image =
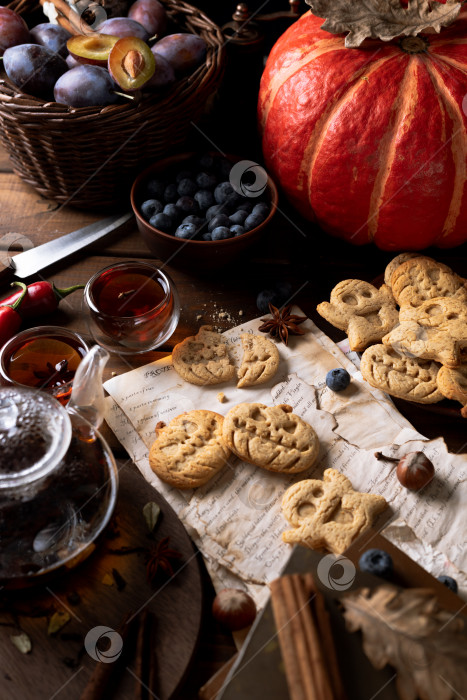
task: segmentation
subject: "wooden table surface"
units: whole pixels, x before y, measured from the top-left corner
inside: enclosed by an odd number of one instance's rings
[[[200,277],[195,272],[177,271],[175,258],[168,269],[178,289],[182,308],[179,326],[172,337],[159,351],[125,359],[112,358],[106,373],[122,372],[167,354],[177,342],[196,331],[202,323],[211,323],[223,330],[260,315],[256,306],[256,294],[274,281],[289,281],[295,293],[294,300],[333,340],[342,340],[343,334],[335,330],[315,313],[316,304],[328,298],[331,289],[340,280],[351,277],[371,281],[381,275],[393,255],[370,247],[356,248],[326,236],[315,227],[301,219],[281,197],[279,211],[260,244],[231,268]],[[12,173],[7,155],[0,146],[0,251],[8,249],[13,238],[12,233],[22,235],[37,245],[97,220],[100,216],[60,206],[43,198]],[[85,282],[96,272],[109,263],[131,259],[154,259],[131,221],[120,234],[107,240],[94,249],[88,249],[44,271],[41,278],[52,281],[60,288]],[[208,612],[202,638],[193,670],[185,683],[180,698],[195,698],[198,689],[235,651],[232,640],[213,623]],[[414,405],[399,404],[399,408],[420,432],[431,438],[442,435],[452,451],[467,451],[466,423]],[[82,294],[76,293],[62,302],[59,310],[49,317],[38,319],[36,323],[49,323],[69,327],[88,335],[87,324],[81,308]],[[467,278],[467,244],[454,250],[432,251],[427,253],[448,264],[458,273]],[[257,148],[255,153],[239,150],[240,140],[227,149],[250,158],[258,157]],[[116,457],[124,458],[124,451],[117,441],[107,432]],[[206,574],[205,585],[208,603],[212,598],[213,592]],[[7,289],[0,289],[1,297],[6,295]],[[67,693],[75,700],[71,686]],[[222,311],[228,315],[219,318]]]

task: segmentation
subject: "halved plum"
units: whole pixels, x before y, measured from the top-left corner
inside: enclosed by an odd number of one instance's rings
[[[108,64],[108,69],[110,74],[114,80],[123,90],[131,92],[139,89],[152,78],[155,71],[156,64],[154,56],[149,47],[144,41],[136,37],[126,37],[119,40],[113,47],[109,55]]]
[[[108,58],[113,47],[120,39],[116,36],[96,33],[92,35],[77,35],[70,38],[67,42],[67,47],[69,52],[79,63],[95,65],[103,67],[107,67]]]

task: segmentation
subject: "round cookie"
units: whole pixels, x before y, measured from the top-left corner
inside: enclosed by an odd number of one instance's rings
[[[149,462],[152,470],[163,481],[179,489],[185,489],[196,488],[204,484],[216,474],[226,463],[230,455],[229,451],[222,438],[223,417],[219,414],[206,410],[195,410],[180,415],[175,418],[166,426],[157,430],[157,437],[149,452]]]
[[[288,474],[304,471],[313,465],[319,455],[319,441],[314,429],[293,412],[289,405],[267,406],[260,403],[242,403],[232,408],[224,417],[223,437],[226,444],[239,458],[254,465],[271,471]]]
[[[450,368],[443,366],[439,369],[437,380],[439,390],[444,397],[460,402],[463,406],[461,413],[463,417],[467,418],[467,365],[463,365],[457,368]]]
[[[174,347],[172,355],[172,362],[175,370],[185,381],[200,386],[217,384],[225,382],[233,378],[235,374],[235,367],[231,364],[226,345],[223,341],[222,337],[209,326],[202,326],[196,335],[188,337]]]
[[[244,352],[241,364],[238,371],[239,380],[237,384],[239,388],[251,386],[267,382],[275,375],[279,365],[279,353],[277,348],[272,341],[264,337],[246,333],[241,335],[241,339]]]

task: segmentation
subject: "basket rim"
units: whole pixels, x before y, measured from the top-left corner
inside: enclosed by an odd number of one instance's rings
[[[225,64],[225,38],[220,28],[198,8],[180,0],[160,0],[161,4],[174,10],[178,15],[185,15],[187,23],[194,19],[208,25],[194,33],[204,38],[208,38],[205,62],[192,73],[176,81],[176,83],[165,90],[150,92],[142,92],[141,99],[135,102],[128,100],[124,103],[92,107],[71,107],[23,93],[6,76],[0,79],[0,116],[9,120],[13,119],[26,122],[28,126],[46,121],[51,124],[55,123],[62,128],[66,122],[83,122],[90,123],[102,116],[106,118],[107,123],[114,121],[120,122],[122,117],[139,113],[139,117],[153,120],[161,110],[175,109],[179,101],[186,109],[188,97],[203,92],[203,88],[208,88],[213,81],[218,82],[219,73],[223,73]],[[7,7],[20,13],[39,8],[40,4],[36,1],[20,0],[13,0]],[[203,96],[198,94],[198,99]]]

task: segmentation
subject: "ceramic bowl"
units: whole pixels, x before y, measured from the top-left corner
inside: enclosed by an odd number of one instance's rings
[[[176,238],[173,234],[166,233],[152,226],[143,216],[140,209],[142,203],[146,199],[145,188],[149,180],[158,176],[170,182],[170,177],[186,167],[197,154],[192,152],[178,154],[157,162],[146,169],[136,178],[131,191],[131,204],[135,214],[138,228],[147,245],[159,260],[170,266],[188,269],[193,273],[203,270],[213,270],[229,264],[242,257],[249,248],[260,240],[276,212],[278,197],[277,187],[268,175],[264,190],[264,196],[270,205],[270,211],[266,219],[257,227],[236,237],[218,241],[189,240]],[[254,166],[252,162],[238,157],[227,155],[226,157],[232,164],[248,162]],[[223,158],[219,153],[210,153],[215,158]],[[252,202],[256,203],[258,199],[252,197]]]

